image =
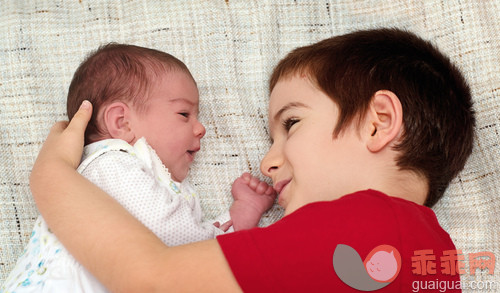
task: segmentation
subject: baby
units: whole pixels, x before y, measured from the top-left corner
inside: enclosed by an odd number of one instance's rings
[[[214,221],[202,221],[202,211],[195,191],[185,179],[196,154],[200,149],[200,141],[205,133],[205,127],[198,121],[199,97],[196,83],[185,64],[176,58],[164,52],[132,45],[108,44],[89,55],[75,73],[68,92],[67,106],[68,118],[72,118],[83,100],[89,100],[94,106],[95,112],[86,130],[84,153],[78,171],[89,180],[108,192],[122,205],[169,246],[210,239],[227,231],[238,230],[256,227],[263,213],[273,204],[275,197],[274,189],[246,172],[232,184],[232,192],[235,200],[229,211]],[[2,289],[8,292],[107,292],[104,287],[70,255],[50,230],[43,218],[39,216],[27,248]]]

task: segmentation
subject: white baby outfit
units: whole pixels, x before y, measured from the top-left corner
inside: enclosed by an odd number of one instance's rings
[[[224,232],[213,225],[213,221],[202,221],[202,213],[200,203],[193,189],[186,180],[180,184],[172,180],[170,174],[152,148],[151,149],[143,137],[132,146],[121,140],[111,139],[96,142],[86,146],[78,171],[87,178],[112,196],[132,214],[157,235],[166,245],[173,246],[212,238]],[[1,293],[28,292],[69,292],[73,293],[86,292],[108,292],[103,286],[69,254],[48,227],[41,215],[37,220],[28,245],[1,289]],[[230,219],[228,211],[216,220],[222,224]]]

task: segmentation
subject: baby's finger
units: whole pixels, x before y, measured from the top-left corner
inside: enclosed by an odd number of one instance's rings
[[[264,182],[261,181],[258,185],[256,189],[256,192],[259,194],[264,194],[268,187],[268,184]]]
[[[246,172],[242,174],[241,177],[245,182],[249,182],[251,180],[252,176],[250,173]]]
[[[221,225],[220,225],[219,229],[220,229],[225,232],[227,232],[228,229],[233,225],[233,221],[231,220],[229,220],[229,221]]]
[[[264,194],[268,196],[276,196],[276,192],[274,188],[273,187],[268,185],[268,186]]]
[[[257,190],[256,189],[261,181],[258,178],[251,176],[250,182],[248,184],[253,190]]]

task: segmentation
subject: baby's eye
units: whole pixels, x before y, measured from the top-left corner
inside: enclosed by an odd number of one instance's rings
[[[187,118],[189,117],[189,113],[185,112],[182,112],[178,113],[178,114]]]
[[[295,118],[287,118],[289,119],[285,119],[282,124],[283,124],[284,129],[287,131],[289,131],[294,124],[300,121],[299,119]]]

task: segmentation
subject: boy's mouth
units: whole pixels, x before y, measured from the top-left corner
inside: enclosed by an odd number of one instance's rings
[[[292,179],[286,179],[288,180],[284,180],[280,181],[274,185],[274,188],[277,193],[280,194],[282,190],[286,187],[291,180]]]

